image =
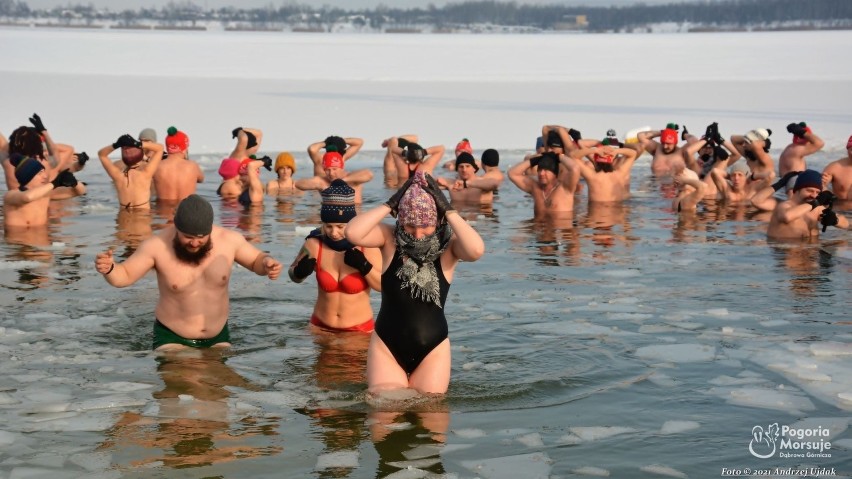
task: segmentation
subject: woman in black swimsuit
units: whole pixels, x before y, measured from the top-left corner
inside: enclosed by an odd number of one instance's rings
[[[453,209],[433,178],[422,171],[417,171],[386,203],[357,216],[348,223],[345,232],[347,239],[356,245],[381,248],[383,260],[382,281],[382,302],[368,350],[367,367],[369,393],[402,388],[412,388],[421,393],[444,394],[448,389],[451,366],[451,357],[447,323],[443,308],[458,260],[475,261],[484,254],[484,244],[478,233]],[[382,222],[389,212],[398,219],[394,226]]]

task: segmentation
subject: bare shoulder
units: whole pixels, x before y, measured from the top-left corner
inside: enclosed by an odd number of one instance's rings
[[[319,248],[320,240],[317,238],[306,238],[303,244],[302,249],[307,250],[311,257],[316,257]]]
[[[174,239],[176,230],[172,227],[169,227],[142,241],[136,251],[140,254],[146,254],[155,257],[159,256],[164,253],[168,253],[170,245]]]
[[[215,225],[214,224],[211,234],[212,239],[221,243],[233,246],[239,246],[248,241],[243,235],[237,231]]]
[[[842,165],[842,161],[844,160],[840,159],[842,160],[836,160],[831,162],[827,164],[823,170],[825,172],[837,169],[841,167]]]

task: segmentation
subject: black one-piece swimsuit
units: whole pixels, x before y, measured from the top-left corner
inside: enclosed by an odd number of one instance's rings
[[[382,302],[375,324],[375,332],[388,348],[400,366],[410,375],[426,356],[448,336],[448,327],[443,308],[450,286],[443,274],[440,256],[433,263],[438,275],[440,294],[440,307],[434,303],[412,298],[411,290],[402,288],[401,281],[395,273],[402,264],[402,257],[398,249],[388,268],[382,275]]]

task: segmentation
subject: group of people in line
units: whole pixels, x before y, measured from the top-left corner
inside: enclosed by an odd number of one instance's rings
[[[445,303],[458,261],[476,261],[486,251],[482,238],[455,209],[460,204],[491,204],[504,180],[498,150],[486,149],[477,160],[467,138],[455,145],[454,158],[441,164],[446,149],[441,145],[423,147],[417,135],[405,134],[383,140],[385,183],[396,191],[383,203],[356,215],[364,184],[374,179],[369,169],[347,170],[346,166],[363,146],[362,138],[331,136],[306,148],[313,167],[310,176],[296,179],[296,159],[289,153],[258,157],[263,137],[261,129],[238,127],[231,132],[236,147],[219,167],[218,197],[247,206],[262,203],[265,196],[297,195],[312,190],[320,192],[320,226],[308,235],[286,273],[297,284],[314,275],[317,282],[317,296],[310,322],[312,328],[338,333],[371,334],[367,355],[367,383],[371,394],[408,387],[427,394],[443,394],[449,386],[451,358]],[[827,165],[822,172],[806,168],[806,157],[822,149],[825,143],[803,122],[786,126],[793,138],[779,156],[778,169],[770,153],[772,130],[759,128],[726,139],[712,122],[699,137],[673,123],[657,131],[647,127],[628,132],[622,143],[612,129],[601,139],[583,138],[578,129],[544,124],[535,150],[507,170],[505,178],[531,197],[535,217],[569,213],[585,189],[589,204],[619,204],[630,197],[631,169],[645,151],[651,155],[651,172],[657,178],[671,178],[677,187],[672,204],[673,211],[692,211],[707,198],[771,211],[767,233],[773,238],[812,238],[827,227],[848,228],[848,218],[835,212],[834,201],[852,200],[852,136],[846,144],[847,156]],[[189,135],[171,126],[162,145],[154,129],[144,128],[136,138],[126,133],[97,151],[99,161],[113,183],[121,210],[148,211],[154,194],[158,203],[174,204],[173,222],[147,239],[123,262],[118,263],[110,250],[98,254],[94,266],[109,284],[118,287],[130,286],[151,270],[156,271],[160,295],[154,313],[153,347],[157,350],[230,346],[228,288],[234,263],[275,281],[284,269],[279,261],[250,243],[241,233],[215,225],[212,203],[195,193],[205,174],[189,156]],[[86,186],[73,175],[85,166],[89,155],[54,141],[39,115],[33,114],[29,124],[14,130],[8,140],[0,134],[0,152],[8,190],[3,199],[5,229],[40,227],[48,222],[48,202],[85,194]],[[381,293],[380,311],[374,316],[370,302],[371,289]],[[259,168],[275,171],[276,178],[263,185]],[[109,158],[118,149],[121,159]]]

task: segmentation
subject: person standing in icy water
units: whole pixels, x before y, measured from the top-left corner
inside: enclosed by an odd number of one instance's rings
[[[520,163],[511,167],[507,173],[509,178],[518,188],[532,196],[534,203],[534,214],[538,219],[556,214],[572,212],[574,208],[574,195],[580,175],[575,173],[578,169],[575,160],[567,156],[548,151],[536,156],[529,155]],[[534,168],[536,172],[533,177],[528,172]]]
[[[643,149],[652,155],[651,170],[654,175],[658,177],[663,176],[671,176],[680,170],[680,166],[684,165],[684,150],[678,146],[678,135],[679,125],[670,122],[665,128],[661,130],[639,132],[638,139]],[[658,137],[660,138],[659,143],[653,139]]]
[[[321,330],[335,332],[372,332],[374,328],[373,312],[370,303],[370,289],[379,290],[381,285],[380,268],[374,266],[382,260],[377,248],[355,248],[344,236],[344,230],[348,222],[356,217],[354,197],[356,191],[342,180],[338,179],[332,182],[330,187],[322,191],[322,204],[320,209],[321,227],[310,232],[288,271],[289,276],[295,283],[301,283],[315,271],[318,293],[310,323]]]
[[[363,140],[360,138],[344,138],[333,135],[327,137],[325,140],[316,142],[309,145],[307,152],[314,166],[314,176],[322,177],[325,173],[323,163],[323,158],[327,152],[336,152],[340,154],[344,163],[356,155],[363,145]],[[325,153],[320,151],[324,149]]]
[[[368,350],[367,365],[368,392],[374,394],[396,389],[411,388],[421,393],[442,394],[448,390],[451,368],[451,352],[444,306],[458,260],[475,261],[485,252],[482,238],[452,207],[433,178],[422,171],[416,171],[387,202],[353,218],[345,229],[346,238],[355,245],[379,248],[383,257],[382,288],[382,302]],[[398,218],[394,226],[381,222],[389,213]]]
[[[189,138],[184,132],[173,126],[168,129],[168,134],[165,141],[168,156],[161,161],[159,167],[152,178],[158,202],[174,204],[192,194],[196,192],[197,184],[204,182],[204,174],[199,165],[188,158]]]
[[[120,206],[126,210],[150,210],[151,188],[154,176],[162,160],[164,145],[148,141],[138,141],[128,134],[124,134],[113,143],[105,146],[98,151],[98,156],[104,169],[110,177],[114,185]],[[117,149],[121,149],[121,159],[124,165],[123,169],[112,163],[108,155]],[[146,155],[151,155],[149,161],[143,162]]]
[[[823,140],[813,132],[809,126],[804,122],[787,124],[787,131],[793,135],[792,142],[782,152],[779,157],[779,175],[783,175],[791,171],[802,171],[807,169],[805,157],[813,154],[822,149],[825,144]]]
[[[213,209],[209,202],[193,193],[178,205],[173,224],[141,243],[138,249],[123,263],[115,263],[111,250],[97,254],[95,268],[111,286],[120,287],[132,285],[152,269],[156,271],[160,297],[155,309],[153,346],[154,350],[179,349],[185,347],[203,348],[218,346],[231,346],[228,327],[229,299],[228,288],[234,261],[258,275],[264,275],[275,281],[279,276],[282,268],[280,263],[248,242],[240,233],[213,225]]]
[[[771,217],[767,231],[767,236],[771,239],[804,239],[815,238],[819,236],[820,224],[823,231],[829,226],[845,229],[849,229],[849,222],[845,216],[836,214],[832,208],[835,194],[823,189],[822,176],[817,170],[806,170],[797,175],[790,199],[776,204]]]

